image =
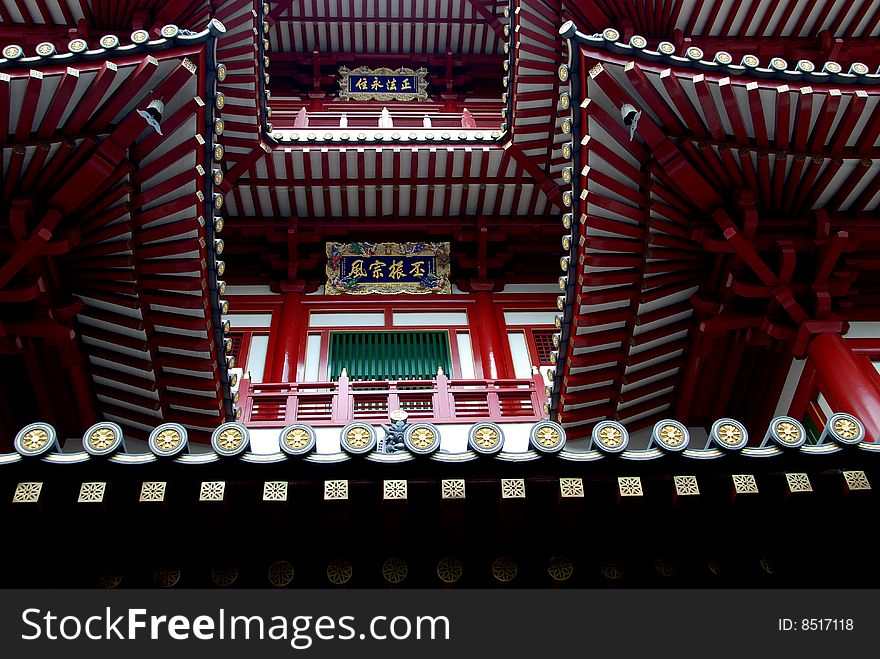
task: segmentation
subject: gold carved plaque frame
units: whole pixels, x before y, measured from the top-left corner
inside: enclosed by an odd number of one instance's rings
[[[343,66],[339,69],[340,77],[340,98],[344,100],[367,101],[373,100],[390,101],[428,101],[426,75],[428,69],[422,68],[415,70],[408,68],[399,69],[358,67],[353,70]]]
[[[370,243],[366,242],[348,243],[327,242],[326,247],[327,263],[326,268],[327,280],[325,292],[330,295],[339,294],[359,295],[374,294],[448,294],[452,291],[449,279],[450,267],[450,242],[438,242]]]

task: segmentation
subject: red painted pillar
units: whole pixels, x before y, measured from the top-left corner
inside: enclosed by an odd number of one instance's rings
[[[274,343],[275,354],[272,359],[272,370],[268,382],[291,382],[296,380],[297,363],[303,332],[302,324],[308,320],[303,317],[302,307],[302,292],[296,291],[289,291],[284,294],[284,301],[280,312],[281,316],[277,329],[278,335]]]
[[[507,343],[501,335],[491,293],[484,291],[474,293],[475,302],[474,316],[471,320],[471,330],[478,342],[484,379],[500,379],[508,377],[505,365],[504,353]]]
[[[856,355],[841,336],[837,334],[828,333],[817,336],[810,344],[808,351],[810,362],[816,369],[819,379],[819,388],[835,412],[844,412],[852,414],[861,420],[867,431],[867,441],[880,441],[880,390],[863,359]]]

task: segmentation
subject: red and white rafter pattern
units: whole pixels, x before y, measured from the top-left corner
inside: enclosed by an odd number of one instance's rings
[[[559,105],[559,80],[557,73],[565,47],[557,32],[562,21],[560,3],[553,0],[516,0],[514,4],[513,30],[510,47],[514,50],[512,84],[512,114],[510,118],[513,146],[527,159],[536,163],[538,171],[529,172],[534,176],[543,176],[561,185],[561,172],[564,162],[561,152],[561,144],[567,140],[560,130],[564,112]]]
[[[213,246],[206,245],[204,189],[205,171],[204,78],[197,69],[205,60],[204,44],[137,57],[78,64],[65,69],[19,70],[0,75],[0,107],[19,119],[11,125],[7,114],[0,118],[0,126],[10,125],[2,134],[4,199],[27,202],[35,217],[8,215],[19,246],[0,268],[0,290],[4,302],[32,302],[47,291],[62,300],[71,296],[82,301],[70,326],[80,340],[99,413],[141,437],[163,419],[177,421],[193,429],[212,429],[224,416],[205,265]],[[143,108],[151,98],[164,99],[163,137],[150,130],[134,109]],[[38,274],[34,258],[44,256],[53,259],[45,274]],[[40,213],[46,218],[31,228]]]
[[[165,25],[172,24],[193,30],[201,30],[211,18],[211,3],[206,0],[127,0],[123,2],[116,0],[0,0],[0,34],[4,43],[34,44],[43,41],[52,41],[61,52],[71,36],[67,30],[76,29],[76,37],[95,40],[106,34],[115,34],[123,38],[136,29],[158,30]]]
[[[875,251],[879,237],[880,165],[877,149],[880,132],[880,95],[872,88],[817,88],[774,81],[709,76],[685,70],[667,69],[586,48],[580,54],[586,100],[581,115],[584,187],[576,301],[568,353],[562,356],[560,406],[562,420],[580,435],[600,418],[619,418],[636,429],[671,413],[684,421],[692,418],[691,402],[700,385],[701,342],[734,332],[748,345],[785,344],[798,355],[811,333],[836,328],[857,309],[876,305]],[[622,103],[632,103],[643,112],[634,141],[620,122]]]
[[[834,37],[859,38],[880,35],[880,7],[868,0],[749,0],[739,3],[731,3],[720,0],[684,0],[662,14],[672,16],[674,27],[692,36],[789,37],[814,37],[825,29]],[[664,4],[656,1],[655,6]]]
[[[230,213],[239,216],[274,217],[350,217],[412,216],[417,217],[468,215],[517,215],[542,216],[550,210],[545,196],[531,179],[522,180],[522,170],[505,149],[494,146],[471,146],[460,148],[426,147],[275,148],[271,157],[259,160],[248,169],[247,175],[238,179],[228,201]]]
[[[311,147],[266,144],[257,139],[256,113],[247,97],[256,93],[249,84],[260,82],[243,72],[253,64],[254,51],[247,49],[246,11],[220,17],[228,27],[217,58],[233,68],[221,88],[228,101],[223,116],[228,116],[223,141],[227,149],[227,174],[224,186],[229,192],[230,213],[242,217],[286,217],[288,213],[301,217],[359,214],[366,217],[385,216],[393,217],[462,214],[542,215],[559,210],[559,190],[555,179],[563,166],[557,149],[558,163],[549,162],[559,145],[555,144],[558,90],[555,73],[559,60],[559,41],[553,23],[559,12],[536,0],[526,0],[521,9],[526,25],[522,34],[524,58],[532,58],[532,52],[542,52],[545,61],[513,72],[514,82],[518,75],[527,76],[521,88],[527,99],[513,116],[512,141],[502,147],[471,145],[456,146],[444,144],[403,148],[366,145]],[[284,7],[275,6],[269,17],[278,16]],[[260,21],[255,11],[253,29],[259,30]],[[230,2],[229,11],[240,5]],[[514,103],[521,90],[516,87]]]
[[[265,153],[260,144],[262,129],[260,125],[260,91],[265,82],[259,78],[257,39],[260,39],[260,22],[258,10],[263,3],[242,2],[238,0],[226,0],[215,11],[215,17],[223,23],[228,32],[218,41],[216,61],[226,66],[227,76],[223,82],[218,81],[217,89],[225,95],[223,114],[225,125],[222,141],[225,149],[224,167],[227,172],[242,168]]]
[[[497,3],[492,0],[440,0],[433,2],[418,0],[341,0],[292,2],[288,0],[275,4],[271,13],[274,23],[269,33],[273,51],[337,53],[380,53],[473,54],[502,54],[500,17],[505,3]]]
[[[600,31],[609,26],[625,28],[627,32],[645,36],[672,39],[673,31],[680,30],[685,37],[764,38],[813,38],[825,30],[834,38],[863,38],[880,35],[880,7],[870,0],[744,0],[740,2],[730,2],[726,0],[654,0],[644,3],[635,3],[624,0],[613,0],[606,2],[588,1],[571,3],[570,10],[577,23],[590,32]]]

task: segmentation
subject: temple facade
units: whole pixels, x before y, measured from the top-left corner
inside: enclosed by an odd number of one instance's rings
[[[873,504],[880,439],[880,9],[859,0],[595,2],[591,0],[329,0],[318,2],[231,0],[0,0],[0,366],[0,508],[10,539],[0,554],[12,562],[19,541],[63,543],[59,564],[27,566],[0,579],[0,585],[136,587],[857,585],[877,582],[878,565],[845,526],[857,526]],[[853,556],[844,565],[821,556]]]

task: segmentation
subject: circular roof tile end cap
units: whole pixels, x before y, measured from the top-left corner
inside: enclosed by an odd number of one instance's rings
[[[296,423],[287,426],[281,430],[279,437],[280,449],[285,453],[292,456],[302,456],[311,452],[316,447],[316,431],[311,427],[302,423]]]
[[[340,446],[347,453],[354,455],[363,455],[369,453],[374,450],[377,444],[377,434],[376,430],[372,425],[362,422],[352,422],[345,426],[340,433]]]
[[[439,449],[441,440],[440,430],[435,425],[423,422],[419,422],[408,426],[404,434],[404,443],[407,449],[415,455],[428,455],[435,452]]]
[[[534,424],[531,430],[529,440],[532,447],[538,452],[550,454],[557,453],[565,447],[566,441],[566,433],[564,428],[559,424],[553,421],[545,420]]]
[[[762,446],[768,445],[771,441],[782,447],[791,449],[801,447],[806,441],[807,433],[802,424],[797,420],[788,416],[779,416],[772,420],[766,433],[763,441]]]
[[[14,447],[17,453],[25,457],[39,457],[51,451],[60,451],[57,440],[57,433],[52,425],[42,422],[35,422],[27,425],[18,432],[14,440]]]
[[[663,419],[655,424],[652,431],[652,442],[656,444],[666,451],[671,452],[680,452],[685,450],[688,446],[690,437],[689,432],[686,426],[680,422],[672,419]]]
[[[629,438],[628,432],[624,426],[617,421],[606,420],[598,423],[594,426],[591,437],[591,445],[596,446],[603,452],[608,453],[620,453],[627,449]]]
[[[250,438],[249,431],[243,424],[235,422],[228,422],[222,424],[215,429],[211,437],[211,445],[215,453],[223,457],[232,457],[240,455],[248,449]]]
[[[148,446],[151,452],[158,457],[169,458],[176,456],[187,450],[188,444],[188,436],[186,428],[180,424],[174,423],[165,423],[156,427],[150,434],[148,441]]]
[[[92,425],[84,434],[82,440],[83,449],[92,456],[97,457],[109,456],[124,447],[124,437],[122,429],[118,424],[106,421],[102,421]]]
[[[504,441],[504,432],[498,424],[487,422],[482,422],[473,425],[470,429],[468,435],[468,444],[471,450],[479,454],[486,455],[493,455],[499,452],[503,449]]]
[[[716,445],[725,450],[736,451],[743,449],[748,443],[748,432],[744,425],[738,421],[730,418],[722,418],[715,421],[710,430],[710,438]]]
[[[856,417],[847,413],[840,412],[832,415],[828,419],[819,440],[819,445],[829,441],[845,445],[857,445],[866,439],[866,430],[864,424]]]
[[[219,37],[226,33],[226,27],[222,22],[215,18],[212,18],[208,26],[209,31],[213,37]]]
[[[574,22],[569,20],[564,23],[559,29],[559,34],[563,37],[569,39],[573,37],[576,34],[577,30]]]

